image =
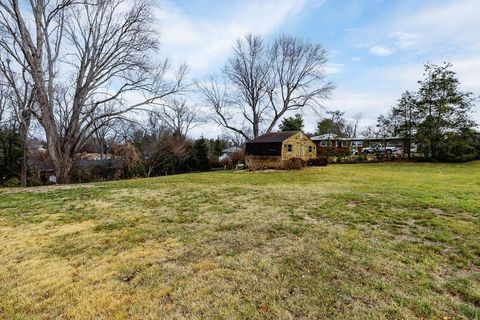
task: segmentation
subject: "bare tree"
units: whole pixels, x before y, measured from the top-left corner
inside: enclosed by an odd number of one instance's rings
[[[226,130],[224,130],[224,131],[221,138],[224,140],[228,141],[229,145],[232,145],[236,147],[240,147],[244,145],[246,141],[245,137],[242,135],[234,131]]]
[[[278,122],[287,112],[308,107],[316,108],[321,106],[321,101],[328,97],[333,88],[333,84],[325,79],[324,67],[327,61],[327,51],[321,46],[302,39],[288,36],[281,36],[274,41],[272,45],[267,46],[260,37],[249,35],[243,40],[238,40],[234,48],[233,54],[223,71],[224,78],[228,81],[221,86],[213,77],[210,81],[197,85],[206,101],[214,109],[216,122],[229,130],[239,133],[247,140],[257,137],[262,131],[270,132],[274,129]]]
[[[198,107],[188,105],[186,101],[174,99],[164,105],[162,109],[154,111],[154,115],[175,135],[185,138],[190,130],[198,126],[199,124],[205,122]]]
[[[219,84],[213,76],[206,82],[198,82],[197,86],[205,101],[211,108],[214,112],[214,115],[209,118],[214,121],[214,122],[236,134],[241,135],[246,140],[250,140],[253,135],[249,132],[253,129],[245,122],[248,122],[244,114],[240,113],[239,115],[235,107],[227,95],[227,84]]]
[[[354,116],[350,121],[349,119],[345,125],[345,133],[346,137],[351,138],[355,138],[357,137],[358,127],[359,122],[362,116],[361,112],[354,115]]]
[[[4,115],[5,115],[8,108],[8,95],[9,97],[8,86],[4,83],[6,82],[1,80],[3,79],[0,76],[0,125],[2,125],[4,120]]]
[[[283,35],[275,40],[270,50],[269,58],[272,64],[271,70],[270,83],[267,91],[269,98],[273,115],[267,130],[268,133],[274,128],[278,121],[287,111],[298,110],[307,106],[315,108],[321,106],[321,100],[328,98],[334,87],[331,82],[326,81],[324,69],[328,59],[328,51],[320,45],[299,38]]]
[[[76,153],[95,131],[95,123],[104,119],[122,115],[147,105],[153,105],[168,96],[182,90],[186,67],[182,66],[177,70],[173,80],[169,80],[172,69],[168,61],[154,64],[150,58],[157,49],[157,43],[155,35],[150,27],[152,22],[151,6],[148,1],[109,0],[90,2],[86,0],[59,0],[55,1],[35,0],[25,1],[9,0],[0,2],[0,29],[2,33],[0,47],[24,69],[28,71],[34,85],[36,101],[39,107],[39,114],[38,118],[46,133],[48,151],[55,169],[58,182],[63,183],[68,182]],[[116,101],[116,108],[105,113],[97,112],[101,106]],[[142,98],[132,103],[129,94]],[[27,25],[32,18],[32,26]]]
[[[368,138],[377,138],[376,130],[374,126],[370,125],[364,128],[361,133],[362,136]]]
[[[235,90],[230,90],[233,94],[227,97],[226,92],[227,84],[220,86],[214,78],[210,79],[209,83],[200,83],[199,88],[208,102],[213,108],[216,115],[213,119],[219,124],[226,128],[242,135],[249,140],[252,136],[246,131],[249,127],[254,137],[258,136],[260,132],[260,126],[268,107],[264,102],[269,78],[269,64],[267,58],[267,49],[261,37],[249,34],[242,39],[238,39],[235,44],[233,50],[233,54],[226,65],[223,69],[224,78],[228,81],[228,85]],[[242,122],[240,125],[236,116],[239,112],[242,117]]]
[[[233,97],[233,104],[241,109],[242,114],[251,127],[254,137],[258,136],[260,132],[260,124],[268,107],[262,101],[265,95],[268,82],[269,70],[269,66],[266,55],[267,51],[262,38],[250,34],[243,39],[238,39],[234,47],[234,52],[228,63],[224,68],[223,72],[226,76],[236,88],[236,96]]]
[[[124,123],[130,121],[122,115],[118,116],[114,116],[98,119],[98,115],[104,114],[113,113],[115,109],[115,105],[107,105],[102,106],[99,110],[96,110],[89,116],[93,118],[92,125],[93,139],[101,159],[104,159],[108,153],[110,153],[113,145],[121,128],[120,128]]]

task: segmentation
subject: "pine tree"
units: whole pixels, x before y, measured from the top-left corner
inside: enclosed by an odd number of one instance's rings
[[[304,122],[302,116],[299,114],[297,114],[293,117],[284,118],[278,128],[282,131],[295,131],[302,130],[304,126]]]
[[[193,164],[194,169],[199,170],[208,170],[209,168],[208,151],[208,146],[205,139],[202,136],[202,138],[195,140],[195,141],[192,147],[192,152],[191,156]]]

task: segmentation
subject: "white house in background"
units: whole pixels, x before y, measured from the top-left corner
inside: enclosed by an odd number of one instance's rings
[[[231,154],[237,153],[242,151],[244,149],[237,147],[232,147],[223,150],[221,155],[219,157],[219,161],[223,161],[228,159],[229,158]]]

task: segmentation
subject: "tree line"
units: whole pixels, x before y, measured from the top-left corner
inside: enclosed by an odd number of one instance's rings
[[[307,111],[319,114],[335,86],[326,76],[325,70],[329,53],[322,45],[297,37],[282,34],[270,42],[257,35],[246,35],[235,42],[231,56],[218,73],[202,80],[190,81],[186,64],[174,65],[159,54],[159,41],[151,1],[104,0],[100,1],[74,0],[8,0],[0,2],[0,159],[2,176],[19,176],[22,185],[26,185],[32,156],[31,141],[40,138],[45,152],[44,158],[52,165],[58,183],[67,183],[72,180],[79,155],[92,150],[104,157],[115,155],[129,165],[123,170],[123,176],[146,176],[207,168],[204,163],[212,163],[212,150],[220,146],[240,145],[266,132],[277,130],[295,130],[303,128],[302,112]],[[449,65],[439,66],[428,65],[418,93],[406,92],[388,115],[380,117],[375,128],[363,131],[359,128],[360,113],[349,120],[340,110],[328,111],[318,123],[315,134],[334,134],[344,137],[373,134],[400,134],[407,142],[418,141],[426,157],[431,160],[471,159],[477,138],[474,123],[468,118],[474,104],[473,94],[458,90],[459,82]],[[225,129],[225,137],[217,140],[215,148],[203,139],[191,140],[189,134],[193,128],[207,122],[213,122]],[[194,105],[185,97],[197,92],[201,99]]]
[[[416,144],[419,152],[425,160],[454,162],[463,161],[468,161],[480,158],[480,135],[477,130],[478,124],[471,118],[478,98],[471,92],[465,92],[460,89],[460,82],[450,63],[445,63],[441,65],[426,64],[423,79],[418,81],[419,89],[415,92],[405,91],[398,101],[397,105],[393,106],[387,115],[380,115],[377,120],[377,131],[379,135],[399,136],[403,139],[408,151],[408,157],[411,157],[411,145]]]
[[[237,41],[232,55],[220,74],[204,81],[187,82],[187,64],[173,66],[169,60],[160,58],[158,37],[151,1],[145,0],[132,2],[125,0],[88,1],[84,0],[8,0],[0,2],[0,87],[5,98],[0,107],[9,115],[7,128],[3,117],[2,130],[13,130],[20,154],[18,163],[22,184],[26,185],[28,166],[28,142],[32,124],[40,128],[48,158],[53,166],[57,182],[68,183],[71,179],[77,157],[93,140],[102,145],[98,147],[103,152],[106,129],[119,121],[129,123],[134,115],[141,119],[154,118],[168,128],[172,137],[186,139],[188,126],[193,125],[202,117],[198,107],[187,105],[181,95],[196,88],[215,115],[206,115],[203,120],[215,121],[227,129],[234,141],[247,141],[266,131],[272,131],[283,116],[288,112],[308,107],[317,108],[323,98],[327,98],[333,87],[325,78],[324,67],[327,61],[327,51],[320,45],[298,38],[284,35],[269,43],[260,37],[249,35]],[[13,162],[13,156],[2,152],[2,159]]]
[[[345,118],[345,113],[339,110],[327,111],[326,116],[317,123],[316,131],[310,135],[332,135],[343,138],[355,138],[359,136],[369,138],[386,138],[397,137],[402,139],[409,159],[411,159],[414,144],[417,148],[415,153],[417,158],[432,161],[458,162],[475,160],[480,158],[480,135],[477,124],[472,117],[478,98],[471,92],[461,90],[459,80],[450,63],[445,63],[441,65],[426,64],[422,79],[418,81],[419,89],[415,92],[405,91],[395,106],[391,108],[387,114],[378,116],[376,123],[361,130],[358,124],[362,115],[358,114],[349,120]],[[294,130],[302,130],[304,125],[302,116],[297,113],[294,117],[285,117],[279,127],[283,131]]]

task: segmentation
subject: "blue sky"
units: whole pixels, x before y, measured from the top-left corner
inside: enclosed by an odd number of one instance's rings
[[[387,112],[405,90],[415,90],[417,81],[422,77],[423,63],[448,61],[452,63],[462,82],[464,90],[469,90],[480,96],[480,0],[472,0],[275,0],[211,1],[203,0],[158,0],[159,29],[161,36],[162,53],[177,62],[186,61],[190,67],[190,78],[201,79],[218,70],[229,56],[234,40],[248,33],[256,33],[270,39],[276,35],[283,33],[304,37],[325,46],[330,51],[330,60],[326,70],[337,86],[330,100],[325,102],[326,109],[339,109],[346,112],[346,116],[350,117],[358,113],[362,114],[362,125],[372,124],[378,114]],[[197,128],[195,133],[214,136],[217,132],[210,126]],[[317,117],[306,111],[307,130],[312,130]],[[478,111],[474,118],[480,120]]]

